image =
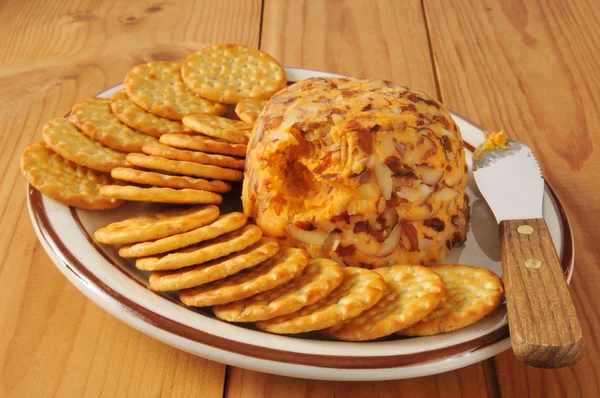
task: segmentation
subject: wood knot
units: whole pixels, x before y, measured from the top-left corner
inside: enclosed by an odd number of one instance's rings
[[[158,12],[162,10],[162,7],[158,6],[151,6],[153,7],[149,7],[144,11],[148,13],[153,13]]]

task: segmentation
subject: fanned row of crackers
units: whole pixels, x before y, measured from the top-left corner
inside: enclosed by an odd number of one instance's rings
[[[124,78],[124,89],[114,94],[112,98],[93,98],[80,101],[74,105],[68,118],[53,119],[43,127],[43,140],[27,148],[22,157],[21,168],[31,185],[48,196],[70,206],[93,210],[114,208],[127,201],[139,201],[187,204],[219,204],[223,194],[231,190],[231,182],[242,182],[247,141],[255,120],[269,98],[287,84],[285,70],[268,54],[239,45],[219,45],[202,49],[189,55],[183,64],[172,62],[151,62],[134,67]],[[235,115],[226,116],[230,105],[235,105]]]
[[[371,270],[344,266],[325,258],[310,259],[306,251],[296,248],[281,248],[277,240],[264,237],[260,228],[249,223],[242,213],[219,214],[219,208],[212,205],[187,209],[166,211],[113,223],[97,231],[94,237],[103,244],[121,244],[118,254],[125,258],[134,258],[137,269],[151,272],[150,287],[158,292],[178,291],[180,299],[186,305],[196,307],[211,307],[217,317],[230,322],[253,322],[258,329],[278,334],[295,334],[316,331],[335,339],[350,341],[372,340],[396,333],[405,336],[423,336],[456,330],[474,323],[497,308],[503,296],[503,282],[490,270],[462,265],[437,265],[429,267],[418,265],[398,265]]]

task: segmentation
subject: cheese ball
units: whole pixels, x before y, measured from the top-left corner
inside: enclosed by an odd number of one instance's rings
[[[327,257],[346,265],[370,268],[398,264],[426,264],[441,261],[450,251],[452,246],[463,244],[468,226],[468,204],[465,188],[468,173],[460,131],[447,110],[437,101],[426,95],[387,81],[347,78],[312,78],[291,85],[272,97],[256,121],[248,147],[242,198],[245,215],[254,219],[267,236],[278,238],[285,244],[306,249],[312,257]]]

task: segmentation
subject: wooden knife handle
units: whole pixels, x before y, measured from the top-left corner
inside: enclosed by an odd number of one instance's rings
[[[500,229],[505,290],[511,341],[513,350],[518,359],[531,366],[547,368],[558,368],[572,365],[582,358],[585,346],[580,325],[569,294],[564,274],[546,224],[543,219],[528,219],[526,220],[508,220],[500,222]]]

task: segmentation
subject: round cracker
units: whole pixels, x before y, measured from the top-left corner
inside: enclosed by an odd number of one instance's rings
[[[425,267],[420,265],[397,265],[390,267],[381,267],[373,270],[381,275],[386,283],[386,290],[384,296],[376,305],[354,318],[331,327],[323,332],[327,335],[341,340],[352,341],[360,341],[376,339],[388,335],[417,323],[436,308],[444,296],[444,283],[439,275]]]
[[[243,144],[248,144],[249,137],[253,127],[242,121],[233,120],[218,116],[212,115],[190,115],[183,118],[183,124],[192,130],[199,133],[228,142]]]
[[[310,260],[303,273],[289,282],[276,288],[245,299],[213,307],[213,311],[217,317],[230,322],[255,322],[289,314],[314,303],[324,298],[342,283],[343,277],[342,267],[337,263],[328,259],[321,258]]]
[[[221,115],[227,111],[227,106],[207,99],[194,92],[184,84],[181,78],[181,64],[173,62],[150,62],[134,67],[125,77],[124,82],[126,91],[130,99],[136,104],[147,111],[159,116],[175,120],[181,120],[185,115],[204,113]]]
[[[182,122],[161,117],[147,111],[130,100],[124,89],[114,94],[110,102],[110,106],[113,113],[121,122],[136,130],[152,136],[159,137],[164,134],[173,133],[186,133],[190,130],[184,126]]]
[[[146,154],[166,158],[173,160],[177,160],[188,161],[203,164],[238,169],[244,169],[245,160],[238,158],[216,154],[209,154],[201,152],[178,149],[176,148],[158,143],[152,143],[144,145],[143,150]]]
[[[118,252],[121,257],[130,258],[149,256],[175,250],[218,237],[241,228],[246,224],[247,218],[241,213],[235,212],[221,216],[209,225],[203,226],[193,230],[170,236],[153,241],[144,242],[127,245],[121,247]]]
[[[222,258],[205,263],[197,266],[189,267],[174,271],[154,271],[149,279],[150,287],[157,291],[170,291],[190,288],[198,286],[227,277],[245,269],[256,266],[277,254],[279,250],[279,244],[277,240],[269,238],[263,238],[253,245],[243,250]]]
[[[159,187],[182,189],[192,189],[222,193],[231,191],[231,185],[225,182],[217,180],[211,181],[183,176],[176,176],[128,168],[116,168],[111,171],[111,176],[116,179],[132,182],[138,184],[149,185]]]
[[[229,169],[211,165],[204,165],[193,162],[173,160],[155,156],[144,155],[144,154],[133,153],[127,155],[127,161],[134,166],[163,171],[171,173],[219,180],[242,181],[243,177],[243,172],[239,170]]]
[[[217,219],[219,215],[219,207],[212,205],[200,206],[176,209],[153,213],[145,216],[126,219],[121,221],[115,222],[97,230],[94,234],[97,241],[107,244],[126,244],[154,240],[192,230],[206,225]]]
[[[169,270],[178,269],[192,265],[201,264],[230,254],[244,249],[259,241],[262,236],[262,232],[260,228],[255,225],[247,225],[242,228],[213,240],[196,245],[177,251],[163,255],[138,258],[135,265],[138,269],[151,271],[160,270]]]
[[[308,264],[308,253],[302,249],[288,248],[261,264],[226,278],[193,288],[181,291],[179,296],[182,302],[187,305],[200,307],[221,304],[244,299],[253,295],[276,288],[276,287],[286,283],[301,273]]]
[[[244,99],[237,104],[235,108],[235,112],[240,119],[248,124],[253,125],[256,121],[262,109],[266,106],[267,102],[266,100],[252,99]]]
[[[115,151],[91,139],[80,131],[71,121],[63,118],[57,118],[49,121],[43,128],[42,135],[47,146],[63,157],[73,162],[91,169],[104,172],[108,172],[117,167],[126,165],[125,153]]]
[[[322,300],[293,313],[262,321],[256,322],[255,325],[262,330],[280,334],[294,334],[324,329],[356,316],[374,306],[382,297],[386,289],[386,285],[382,277],[374,271],[355,267],[343,267],[344,278],[342,284]]]
[[[494,273],[487,269],[463,265],[447,264],[431,265],[429,269],[439,274],[445,284],[446,292],[441,302],[435,310],[421,321],[409,327],[398,332],[399,335],[408,336],[427,336],[457,330],[472,324],[478,321],[495,310],[501,303],[504,292],[502,280]]]
[[[266,53],[240,45],[228,44],[205,48],[189,55],[184,62],[181,69],[181,74],[185,84],[203,97],[211,100],[229,104],[235,104],[246,98],[250,98],[267,100],[278,91],[286,86],[287,80],[285,70],[276,60]]]
[[[142,152],[142,148],[145,143],[158,141],[155,137],[141,133],[124,124],[112,114],[110,107],[110,99],[102,98],[91,98],[77,103],[73,106],[70,119],[87,135],[93,139],[112,149],[123,152]]]
[[[100,194],[105,197],[114,198],[130,201],[150,202],[157,203],[192,204],[218,204],[222,202],[222,198],[219,194],[207,191],[192,189],[177,189],[158,187],[145,188],[134,186],[106,185],[100,188]]]
[[[187,134],[166,134],[160,137],[160,143],[174,147],[185,149],[195,150],[203,152],[236,156],[245,157],[246,155],[247,146],[242,144],[234,144],[219,140],[215,140],[207,137]]]
[[[122,201],[101,196],[99,190],[105,184],[110,184],[115,181],[106,173],[95,171],[67,160],[47,147],[44,142],[38,142],[25,149],[21,157],[20,166],[27,180],[32,186],[45,195],[66,205],[83,209],[94,210],[111,209],[121,205]]]

